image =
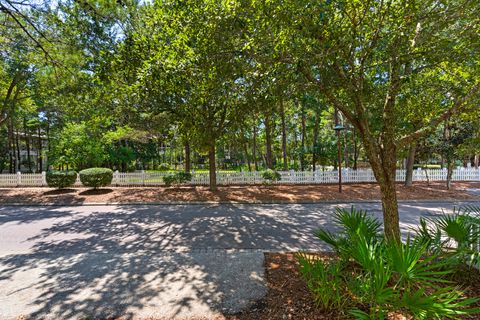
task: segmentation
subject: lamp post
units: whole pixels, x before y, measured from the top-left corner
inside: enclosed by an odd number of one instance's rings
[[[342,160],[341,147],[341,137],[340,135],[341,131],[345,129],[345,127],[339,123],[339,118],[338,111],[336,108],[335,110],[334,116],[335,120],[335,125],[333,129],[335,130],[337,137],[337,151],[338,171],[338,172],[339,193],[342,193],[342,175],[341,164]]]

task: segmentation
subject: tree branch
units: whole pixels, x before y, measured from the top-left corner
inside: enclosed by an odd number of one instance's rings
[[[449,109],[443,113],[438,117],[433,119],[426,125],[412,133],[403,137],[399,139],[397,145],[402,147],[407,145],[427,134],[434,129],[441,123],[452,116],[457,114],[463,111],[471,100],[475,97],[474,96],[480,92],[480,81],[470,89],[467,95],[457,100],[453,107]]]

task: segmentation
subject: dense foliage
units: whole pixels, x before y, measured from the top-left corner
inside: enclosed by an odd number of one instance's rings
[[[0,0],[0,169],[11,172],[19,171],[40,172],[49,168],[78,170],[99,166],[121,171],[158,169],[163,162],[178,170],[209,169],[211,190],[216,189],[216,168],[240,170],[329,170],[337,168],[340,161],[345,168],[371,167],[381,188],[385,230],[390,237],[399,239],[398,214],[394,177],[397,166],[413,169],[416,152],[427,163],[437,163],[450,169],[455,165],[478,164],[480,68],[480,3],[475,0],[420,1],[416,0],[287,2],[197,0],[184,2],[172,1],[114,1],[106,0],[12,1]],[[339,135],[341,154],[337,156],[334,124],[342,124],[346,129]]]
[[[69,187],[74,185],[77,178],[77,173],[74,171],[65,171],[51,170],[46,173],[46,181],[48,186],[51,187],[61,189]]]
[[[85,169],[79,172],[80,181],[84,186],[89,187],[96,189],[102,187],[110,185],[112,181],[113,177],[113,171],[108,168],[88,168],[90,169]]]

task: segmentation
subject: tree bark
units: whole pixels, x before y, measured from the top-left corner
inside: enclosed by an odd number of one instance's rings
[[[17,172],[21,170],[21,156],[20,152],[19,137],[19,131],[17,127],[15,137],[16,150],[18,152],[16,153],[17,157],[17,161],[16,162],[17,166],[16,168]]]
[[[39,125],[37,130],[38,134],[38,158],[39,168],[39,172],[42,172],[43,170],[43,160],[42,151],[43,153],[42,147],[41,130],[40,125]]]
[[[357,170],[358,166],[358,158],[359,156],[358,143],[356,130],[357,129],[353,128],[353,134],[352,132],[354,143],[354,148],[353,165],[353,170]]]
[[[312,166],[314,172],[316,170],[316,166],[318,147],[318,137],[319,131],[320,115],[317,113],[315,120],[313,136],[312,151]]]
[[[268,114],[265,118],[265,126],[266,146],[266,153],[265,157],[266,163],[267,168],[272,169],[273,169],[272,144],[272,140],[271,133],[272,129],[271,124],[270,117]]]
[[[216,162],[215,147],[215,143],[212,143],[209,147],[209,152],[208,157],[209,155],[209,181],[210,189],[211,191],[215,191],[217,190],[216,171]]]
[[[306,120],[305,107],[303,103],[301,106],[301,129],[302,131],[301,136],[302,134],[301,141],[301,146],[300,161],[301,171],[305,171],[305,151],[306,131]]]
[[[474,158],[474,165],[475,169],[478,169],[479,168],[480,156],[480,155],[475,155]]]
[[[248,152],[248,147],[247,143],[242,144],[244,145],[244,149],[245,155],[247,161],[248,171],[251,172],[252,170],[250,158],[250,156]]]
[[[447,190],[450,190],[451,188],[451,184],[453,173],[454,162],[452,159],[448,159],[447,162],[447,177],[446,184]]]
[[[416,142],[412,142],[410,145],[407,160],[406,167],[405,186],[410,187],[413,185],[413,174],[415,157],[416,149]]]
[[[26,121],[25,117],[23,122],[24,126],[24,135],[27,152],[27,156],[28,166],[29,172],[33,172],[32,167],[30,159],[30,142]]]
[[[284,107],[283,98],[280,102],[280,111],[282,127],[282,145],[283,165],[283,170],[286,171],[288,170],[287,146],[286,122],[285,115],[285,111]]]
[[[250,157],[248,150],[248,141],[247,136],[246,138],[243,128],[241,131],[243,143],[242,144],[245,155],[246,161],[247,161],[248,171],[250,172],[252,171]]]
[[[8,143],[9,151],[8,149],[9,159],[9,170],[10,174],[15,173],[15,147],[13,135],[13,126],[12,121],[10,118],[7,126],[8,134]]]
[[[398,203],[396,194],[395,181],[388,178],[382,183],[380,183],[380,187],[382,196],[382,204],[384,223],[384,229],[385,235],[387,239],[392,240],[400,241],[399,217],[398,212]]]
[[[257,134],[256,125],[254,125],[253,128],[253,135],[252,152],[252,156],[253,158],[255,171],[258,171],[258,164],[256,150],[256,146]]]
[[[191,157],[190,146],[189,141],[186,141],[184,146],[185,150],[185,172],[190,172],[191,170]]]

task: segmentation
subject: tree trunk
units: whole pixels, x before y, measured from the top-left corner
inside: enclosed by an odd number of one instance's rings
[[[47,146],[47,150],[49,153],[51,148],[50,137],[50,118],[47,112],[46,127]]]
[[[258,171],[258,164],[256,150],[256,146],[257,134],[256,125],[254,125],[253,128],[253,135],[252,152],[252,156],[253,158],[255,171]]]
[[[191,156],[190,147],[189,141],[186,141],[184,146],[185,150],[185,172],[190,172],[191,170],[191,159],[190,154]]]
[[[244,140],[244,143],[242,143],[248,167],[248,171],[250,172],[252,171],[250,157],[248,150],[248,145],[247,141],[248,141],[245,136],[243,130],[242,131],[242,136]]]
[[[396,194],[395,181],[389,178],[387,178],[384,182],[380,183],[380,186],[382,198],[382,205],[385,235],[387,239],[395,239],[396,241],[400,241],[400,231],[399,224],[398,205],[397,198]]]
[[[416,142],[412,142],[409,148],[409,151],[407,159],[406,167],[405,186],[411,187],[413,184],[413,174],[415,157],[416,149]]]
[[[356,130],[354,127],[353,132],[354,147],[353,166],[353,170],[357,170],[358,166],[358,158],[359,156],[358,143]]]
[[[282,132],[282,145],[283,165],[283,170],[286,171],[288,170],[287,146],[287,139],[286,126],[285,111],[284,107],[283,100],[281,100],[280,111],[281,116]]]
[[[42,144],[41,133],[40,124],[38,127],[38,158],[39,168],[39,172],[41,172],[43,171],[43,167]]]
[[[320,116],[318,113],[315,118],[314,130],[313,135],[312,154],[312,166],[314,172],[316,169],[316,164],[318,148],[318,138],[319,130]]]
[[[266,163],[267,168],[272,169],[273,169],[272,147],[272,143],[271,130],[272,132],[270,117],[266,115],[265,120],[265,126],[266,146],[266,153],[265,157]]]
[[[348,140],[347,134],[345,134],[343,135],[344,145],[344,154],[345,168],[350,168],[350,156],[349,152],[348,143],[347,138]]]
[[[301,146],[300,161],[301,171],[305,171],[305,151],[306,131],[306,117],[304,104],[302,104],[301,107],[301,129],[302,131],[301,136],[302,134],[301,141]]]
[[[478,169],[479,168],[480,156],[480,155],[475,155],[474,158],[474,165],[475,169]]]
[[[244,147],[245,155],[247,161],[248,171],[251,172],[252,170],[250,158],[250,156],[248,152],[248,147],[247,143],[244,143]]]
[[[15,147],[13,135],[13,126],[12,121],[13,120],[9,119],[7,130],[8,130],[8,141],[9,153],[8,151],[9,157],[9,170],[10,174],[15,173]]]
[[[16,131],[15,140],[17,154],[16,152],[17,159],[17,163],[16,161],[17,166],[16,171],[17,169],[17,172],[21,170],[21,156],[20,152],[19,137],[19,132],[17,127]]]
[[[30,141],[28,132],[27,127],[26,120],[24,117],[24,135],[26,147],[27,154],[28,168],[30,173],[33,171],[30,159],[31,155],[30,154]]]
[[[447,159],[447,177],[446,184],[447,190],[450,190],[451,188],[451,184],[453,173],[454,161],[450,159]]]
[[[216,174],[216,162],[215,147],[215,143],[212,143],[209,147],[209,155],[208,153],[209,159],[209,178],[210,190],[212,191],[216,191],[217,189]]]

